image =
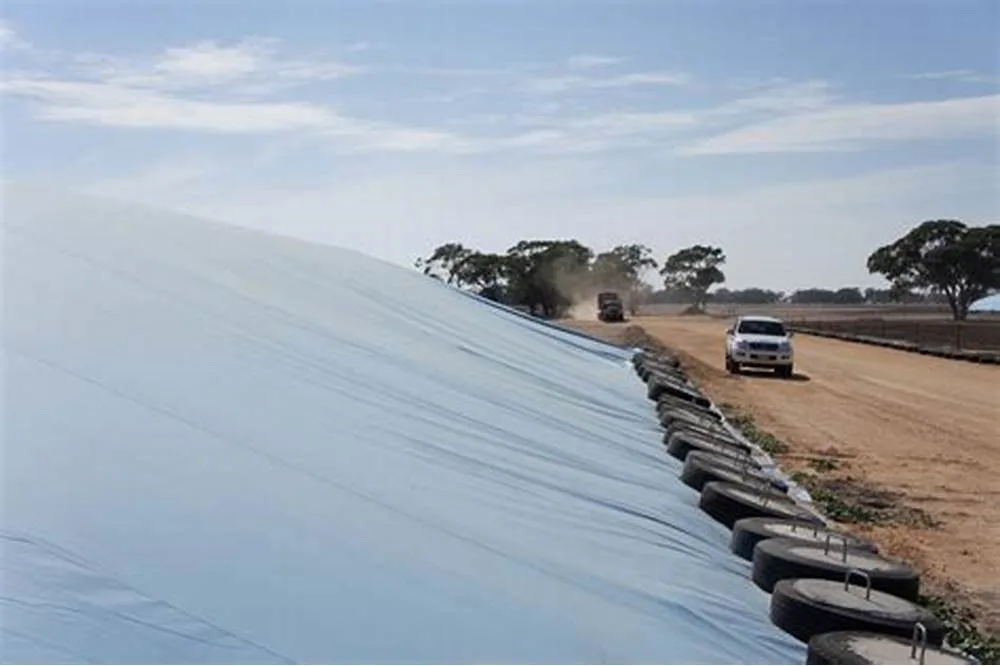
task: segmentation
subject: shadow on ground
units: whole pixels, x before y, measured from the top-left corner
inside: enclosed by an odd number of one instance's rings
[[[739,375],[750,378],[755,378],[768,379],[782,381],[786,381],[807,382],[812,380],[808,375],[796,372],[789,378],[783,377],[772,371],[767,370],[745,369],[741,369]]]

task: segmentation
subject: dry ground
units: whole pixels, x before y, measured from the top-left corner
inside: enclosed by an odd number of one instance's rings
[[[681,354],[691,375],[715,401],[738,405],[754,415],[758,424],[792,447],[781,460],[785,469],[807,469],[809,459],[837,460],[841,468],[829,474],[863,479],[869,485],[900,494],[900,502],[941,522],[936,528],[899,524],[876,527],[850,526],[873,535],[889,554],[910,561],[924,572],[925,589],[973,608],[987,632],[1000,630],[1000,367],[965,363],[804,335],[796,337],[796,378],[782,381],[767,373],[732,376],[723,370],[724,319],[704,317],[644,316],[631,321]],[[592,321],[564,322],[611,340],[619,340],[626,325]]]

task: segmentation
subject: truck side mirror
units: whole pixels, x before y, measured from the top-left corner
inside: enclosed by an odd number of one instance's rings
[[[733,328],[730,328],[726,329],[726,334],[729,335],[733,335],[734,331],[734,329]]]

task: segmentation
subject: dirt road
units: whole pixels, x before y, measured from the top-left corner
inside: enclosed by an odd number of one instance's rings
[[[731,376],[723,370],[724,331],[728,320],[693,317],[637,317],[633,322],[687,358],[690,373],[716,402],[739,405],[755,416],[757,423],[792,447],[788,455],[781,457],[785,469],[807,469],[806,462],[817,457],[839,461],[841,467],[832,474],[860,478],[876,487],[898,492],[906,504],[941,522],[936,529],[903,524],[871,528],[851,526],[876,537],[890,553],[920,566],[931,591],[971,605],[989,631],[1000,630],[1000,367],[972,364],[804,335],[796,337],[796,378],[781,381],[768,373]],[[623,326],[580,321],[570,325],[610,339],[620,338]]]

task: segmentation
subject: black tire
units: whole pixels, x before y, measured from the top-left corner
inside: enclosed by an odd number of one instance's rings
[[[779,376],[783,378],[791,378],[794,374],[794,370],[792,365],[785,366],[780,366],[776,368],[776,371]]]
[[[775,625],[801,641],[808,642],[814,635],[834,631],[870,631],[908,638],[912,637],[917,622],[925,626],[927,644],[938,648],[944,640],[945,628],[931,611],[910,601],[876,590],[867,591],[864,582],[858,577],[858,585],[819,579],[783,579],[776,584],[771,596],[770,617]]]
[[[840,547],[840,539],[847,539],[850,547],[878,554],[878,548],[875,543],[838,532],[813,523],[796,520],[765,518],[747,518],[737,521],[733,526],[730,544],[730,551],[747,561],[752,560],[754,548],[759,541],[772,538],[785,538],[808,543],[823,543],[830,534],[832,543]]]
[[[656,411],[661,424],[665,426],[676,420],[691,424],[702,425],[706,427],[722,427],[722,420],[710,411],[690,405],[686,405],[669,401],[662,401]]]
[[[839,544],[831,545],[828,552],[824,545],[804,543],[793,539],[766,539],[756,543],[752,560],[752,580],[763,590],[770,593],[778,581],[789,578],[818,578],[842,582],[848,570],[856,569],[870,576],[872,588],[914,602],[918,599],[920,576],[911,566],[888,560],[870,551],[847,548],[847,561],[843,561],[843,551]]]
[[[738,459],[750,459],[750,452],[747,448],[734,445],[728,442],[706,438],[684,433],[674,433],[665,438],[668,454],[683,462],[692,450],[700,450],[732,457]]]
[[[715,413],[690,405],[686,405],[670,401],[662,401],[657,409],[657,415],[661,424],[665,427],[676,421],[683,423],[709,427],[722,428],[722,420]]]
[[[669,374],[657,370],[650,373],[647,379],[647,384],[652,384],[654,380],[661,381],[665,385],[683,391],[699,395],[698,390],[683,377]],[[658,403],[668,398],[675,401],[690,404],[690,401],[665,390],[661,390],[654,400]]]
[[[755,468],[751,463],[745,466],[741,465],[734,460],[730,462],[717,462],[722,456],[708,454],[697,451],[692,451],[686,456],[680,476],[683,483],[689,487],[700,492],[706,483],[714,481],[721,481],[745,486],[749,488],[773,488],[770,478]],[[705,456],[712,456],[713,460]]]
[[[733,458],[732,456],[706,451],[696,450],[688,453],[688,457],[695,456],[699,459],[709,464],[716,465],[729,466],[737,470],[748,469],[754,472],[762,472],[761,468],[759,464],[751,458]]]
[[[683,389],[683,385],[680,379],[665,374],[661,372],[653,372],[650,376],[648,382],[647,397],[654,401],[658,401],[661,395],[663,395],[668,387],[675,389]]]
[[[731,374],[738,374],[740,369],[739,364],[735,362],[732,358],[727,355],[725,358],[725,369]]]
[[[668,425],[664,427],[664,441],[669,443],[669,437],[676,433],[691,434],[723,443],[743,447],[745,446],[729,433],[718,427],[675,420]]]
[[[678,426],[691,425],[714,429],[729,434],[729,431],[721,416],[707,410],[691,409],[666,403],[662,403],[661,407],[657,409],[657,416],[662,426],[668,427],[676,422]]]
[[[903,664],[917,662],[911,659],[912,640],[884,634],[871,632],[842,631],[817,634],[808,641],[806,664],[814,665],[832,665]],[[943,664],[979,664],[979,662],[952,650],[927,646],[924,663]]]
[[[731,528],[738,519],[761,516],[798,519],[819,523],[820,519],[793,501],[787,496],[774,491],[754,491],[737,484],[714,481],[704,485],[699,502],[699,507],[717,521]]]
[[[649,381],[648,386],[647,397],[651,400],[656,401],[664,394],[668,394],[704,408],[711,408],[711,401],[701,395],[696,391],[686,387],[677,382],[665,378],[661,376],[657,376],[656,378]]]

